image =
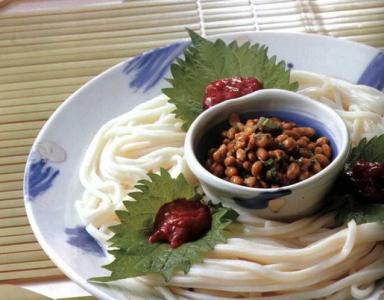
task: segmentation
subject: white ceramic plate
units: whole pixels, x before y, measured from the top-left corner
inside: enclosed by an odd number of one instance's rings
[[[109,120],[131,109],[135,106],[159,94],[162,88],[168,85],[164,79],[169,76],[169,65],[177,56],[181,55],[186,43],[182,42],[153,50],[121,63],[101,74],[86,84],[65,101],[50,118],[37,137],[28,159],[25,175],[24,188],[25,205],[32,228],[40,244],[51,259],[67,276],[97,297],[103,299],[133,299],[138,290],[132,291],[129,287],[111,287],[91,284],[87,282],[87,278],[106,274],[100,266],[107,262],[104,252],[86,231],[81,223],[74,206],[74,202],[81,197],[82,189],[78,177],[79,166],[90,141],[101,126]],[[236,39],[240,41],[249,40],[254,43],[266,44],[269,48],[269,55],[277,55],[278,60],[284,59],[290,68],[316,72],[340,78],[355,83],[362,83],[384,90],[384,54],[376,49],[349,41],[314,35],[275,33],[245,33],[240,35],[227,35],[222,37],[226,42]]]

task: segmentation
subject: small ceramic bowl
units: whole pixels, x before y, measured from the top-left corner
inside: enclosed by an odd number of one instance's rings
[[[350,145],[348,132],[345,123],[334,110],[320,103],[293,92],[275,89],[265,89],[247,95],[237,99],[221,103],[201,113],[192,124],[187,133],[185,143],[185,156],[190,169],[198,179],[207,195],[224,202],[229,201],[250,210],[258,216],[275,219],[292,219],[304,216],[312,213],[321,207],[322,201],[325,195],[329,190],[343,167],[348,155]],[[301,182],[278,188],[252,188],[234,184],[215,176],[205,169],[204,164],[208,149],[217,146],[217,138],[221,131],[228,128],[228,118],[232,112],[238,113],[243,120],[260,116],[274,116],[286,121],[292,121],[301,126],[308,126],[314,128],[317,134],[328,138],[332,149],[332,160],[330,164],[318,173]]]

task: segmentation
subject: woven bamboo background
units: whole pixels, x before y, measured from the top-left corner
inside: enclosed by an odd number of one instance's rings
[[[186,37],[184,28],[188,27],[208,36],[221,33],[248,31],[279,31],[320,33],[353,40],[377,47],[384,47],[384,1],[318,0],[221,0],[217,1],[209,0],[137,0],[114,5],[85,7],[74,9],[2,14],[0,9],[0,281],[9,281],[64,276],[46,256],[36,241],[29,226],[23,206],[22,179],[27,154],[38,131],[54,110],[73,92],[95,75],[126,58],[152,48]]]

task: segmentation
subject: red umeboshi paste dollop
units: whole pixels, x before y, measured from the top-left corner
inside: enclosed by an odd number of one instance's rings
[[[253,77],[234,77],[211,81],[205,88],[203,103],[203,110],[207,109],[217,104],[227,100],[237,98],[263,88],[262,83]]]
[[[171,248],[174,249],[187,242],[195,240],[203,236],[211,227],[212,218],[210,210],[208,206],[204,204],[199,200],[176,199],[171,202],[167,203],[160,207],[155,219],[154,228],[149,238],[149,243],[161,242],[165,242],[169,243]]]
[[[375,162],[371,162],[364,160],[357,160],[346,170],[344,175],[352,186],[352,190],[356,193],[360,200],[381,204],[384,204],[384,163]]]

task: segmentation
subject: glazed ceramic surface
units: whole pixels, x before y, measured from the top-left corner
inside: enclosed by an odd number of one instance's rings
[[[192,124],[187,133],[185,143],[185,157],[190,168],[201,183],[204,191],[212,197],[228,202],[233,201],[238,205],[252,210],[255,215],[271,219],[288,220],[308,215],[320,208],[323,197],[328,191],[342,169],[349,153],[349,135],[346,125],[336,112],[325,105],[293,92],[275,89],[266,89],[257,91],[232,101],[223,102],[201,113]],[[268,189],[252,188],[233,184],[217,177],[204,168],[204,162],[208,150],[216,145],[210,143],[215,141],[225,127],[232,112],[238,112],[244,119],[265,116],[274,116],[286,121],[291,121],[302,126],[314,128],[319,135],[327,137],[333,150],[331,164],[315,175],[301,182],[279,188]]]
[[[95,285],[87,282],[87,278],[107,274],[100,266],[107,262],[106,253],[86,231],[81,223],[73,203],[80,198],[83,190],[78,178],[79,167],[88,145],[100,127],[109,120],[131,109],[135,106],[160,94],[162,88],[168,86],[165,78],[169,77],[169,67],[176,57],[181,55],[188,42],[180,42],[156,49],[120,63],[93,79],[68,98],[51,117],[39,134],[31,150],[26,167],[24,186],[25,205],[32,228],[39,242],[47,254],[67,276],[100,299],[136,299],[135,294],[145,299],[145,291],[139,291],[129,285]],[[340,78],[355,83],[360,83],[384,90],[384,54],[376,49],[349,41],[313,35],[276,33],[245,33],[240,35],[221,36],[227,42],[234,40],[265,44],[269,47],[269,56],[276,55],[278,60],[284,59],[290,68],[316,72]]]

